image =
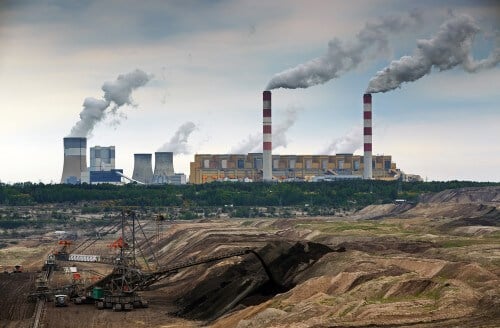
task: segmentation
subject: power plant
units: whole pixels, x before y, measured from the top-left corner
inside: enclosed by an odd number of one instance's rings
[[[399,179],[411,181],[422,179],[417,175],[408,175],[397,168],[390,155],[372,155],[372,96],[369,92],[363,95],[363,156],[346,153],[331,155],[272,155],[272,114],[271,91],[267,90],[262,93],[263,107],[263,132],[262,153],[234,154],[196,154],[190,165],[190,183],[197,184],[215,181],[266,181],[332,181],[344,179],[369,179],[392,180]],[[110,183],[121,184],[123,179],[142,184],[184,184],[188,181],[183,173],[175,173],[173,162],[174,153],[165,151],[155,152],[155,163],[153,172],[152,153],[134,153],[134,164],[132,178],[127,177],[121,169],[115,169],[115,146],[106,147],[96,146],[90,148],[90,167],[86,167],[86,138],[64,137],[64,167],[61,183]]]
[[[364,156],[356,155],[350,154],[322,155],[272,155],[272,177],[273,181],[285,182],[290,181],[330,181],[346,179],[362,179],[364,175]],[[263,153],[250,153],[248,154],[195,154],[194,162],[190,162],[190,183],[198,184],[216,181],[241,181],[245,182],[264,181],[262,167]],[[373,158],[374,178],[381,180],[394,180],[405,176],[392,160],[391,155],[378,155]]]
[[[86,138],[76,138],[70,137],[64,139],[64,165],[61,183],[70,184],[78,184],[82,183],[95,184],[103,183],[120,184],[125,180],[142,184],[184,184],[188,181],[183,173],[175,173],[173,165],[173,152],[159,152],[155,153],[155,170],[153,175],[152,164],[152,154],[134,154],[134,164],[133,177],[131,178],[123,174],[123,169],[115,169],[115,146],[110,146],[106,147],[96,146],[90,148],[90,166],[87,168],[86,157]]]
[[[364,155],[360,156],[349,153],[344,153],[333,155],[272,155],[272,117],[271,92],[266,90],[263,94],[263,142],[262,153],[234,154],[196,154],[193,162],[190,163],[190,183],[197,184],[219,181],[242,181],[246,182],[259,181],[333,181],[345,179],[364,179],[421,181],[421,177],[417,175],[408,175],[397,168],[390,155],[380,155],[372,156],[372,95],[368,94],[363,94],[363,143]]]
[[[87,170],[86,151],[87,142],[86,138],[74,137],[68,137],[63,139],[64,147],[64,160],[62,177],[61,179],[61,183],[72,184],[76,184],[81,183],[81,173]]]

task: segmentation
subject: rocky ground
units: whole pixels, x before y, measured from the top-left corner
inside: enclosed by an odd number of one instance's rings
[[[150,307],[126,312],[98,311],[92,306],[71,304],[66,308],[57,308],[49,303],[43,318],[44,327],[375,327],[499,327],[500,318],[500,188],[477,188],[448,191],[424,197],[418,204],[391,204],[370,206],[349,216],[287,219],[205,220],[161,224],[161,236],[142,241],[145,256],[154,270],[155,257],[160,266],[248,248],[255,250],[258,256],[251,253],[180,270],[155,284],[141,294],[150,302]],[[1,303],[0,327],[27,327],[33,306],[24,302],[26,292],[33,286],[33,273],[18,274],[0,274],[0,288],[7,296]],[[54,244],[22,242],[0,251],[0,263],[18,261],[33,271],[41,265],[44,255],[49,253]],[[105,273],[110,270],[103,265],[77,265],[83,273],[84,279],[91,279],[95,271]],[[69,277],[58,271],[54,277],[54,283],[63,284]],[[110,236],[108,240],[100,241],[93,251],[106,247],[116,236]],[[154,234],[158,228],[151,222],[145,224],[146,234]]]

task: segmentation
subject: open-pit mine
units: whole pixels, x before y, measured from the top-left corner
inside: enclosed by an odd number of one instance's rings
[[[26,237],[3,237],[0,252],[0,291],[0,327],[241,327],[498,327],[500,320],[500,187],[451,190],[422,197],[419,202],[373,205],[354,212],[341,212],[337,215],[310,218],[202,219],[190,221],[163,220],[161,215],[125,211],[92,218],[103,223],[89,231],[74,227],[73,234],[41,228]]]

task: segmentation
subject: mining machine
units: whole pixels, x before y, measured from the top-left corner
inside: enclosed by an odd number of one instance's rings
[[[199,265],[218,261],[233,257],[244,256],[251,253],[258,258],[270,280],[278,286],[281,286],[273,277],[265,262],[256,251],[246,248],[221,253],[206,257],[190,259],[165,266],[160,266],[151,247],[151,241],[146,235],[134,211],[122,211],[120,223],[112,222],[108,228],[102,227],[99,236],[112,232],[116,232],[119,225],[122,235],[107,246],[119,254],[108,256],[93,254],[81,254],[99,239],[88,238],[70,252],[71,243],[58,243],[61,247],[46,263],[54,263],[48,267],[47,278],[56,266],[56,262],[91,262],[112,265],[113,267],[110,273],[83,287],[75,283],[66,287],[64,293],[58,290],[53,290],[44,287],[43,293],[56,298],[60,295],[65,295],[72,300],[74,304],[94,304],[98,310],[108,308],[117,311],[131,310],[135,308],[148,306],[147,301],[138,295],[138,291],[148,290],[150,286],[178,272],[179,270]],[[142,247],[149,247],[150,259],[154,260],[155,269],[152,269],[143,249],[137,246],[136,233],[141,232],[143,236]],[[143,258],[147,270],[143,271],[138,265],[136,254],[140,254]],[[132,236],[126,236],[127,227]]]

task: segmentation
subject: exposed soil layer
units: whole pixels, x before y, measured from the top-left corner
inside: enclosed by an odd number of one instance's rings
[[[471,188],[464,188],[448,190],[436,193],[431,193],[421,196],[419,202],[424,203],[442,203],[447,202],[462,203],[487,203],[500,204],[500,187],[475,187]]]
[[[0,302],[0,327],[23,327],[28,324],[34,312],[35,304],[26,302],[28,295],[34,287],[34,284],[36,273],[0,273],[0,289],[1,293]]]
[[[298,272],[305,270],[325,254],[333,251],[328,247],[320,244],[309,242],[300,242],[292,243],[284,241],[272,241],[256,251],[259,257],[249,255],[239,263],[231,266],[211,270],[210,274],[204,280],[193,286],[191,290],[177,300],[177,304],[183,309],[177,314],[191,319],[212,320],[227,312],[240,303],[251,303],[258,299],[262,300],[270,298],[278,293],[287,291],[294,286],[293,281]]]

